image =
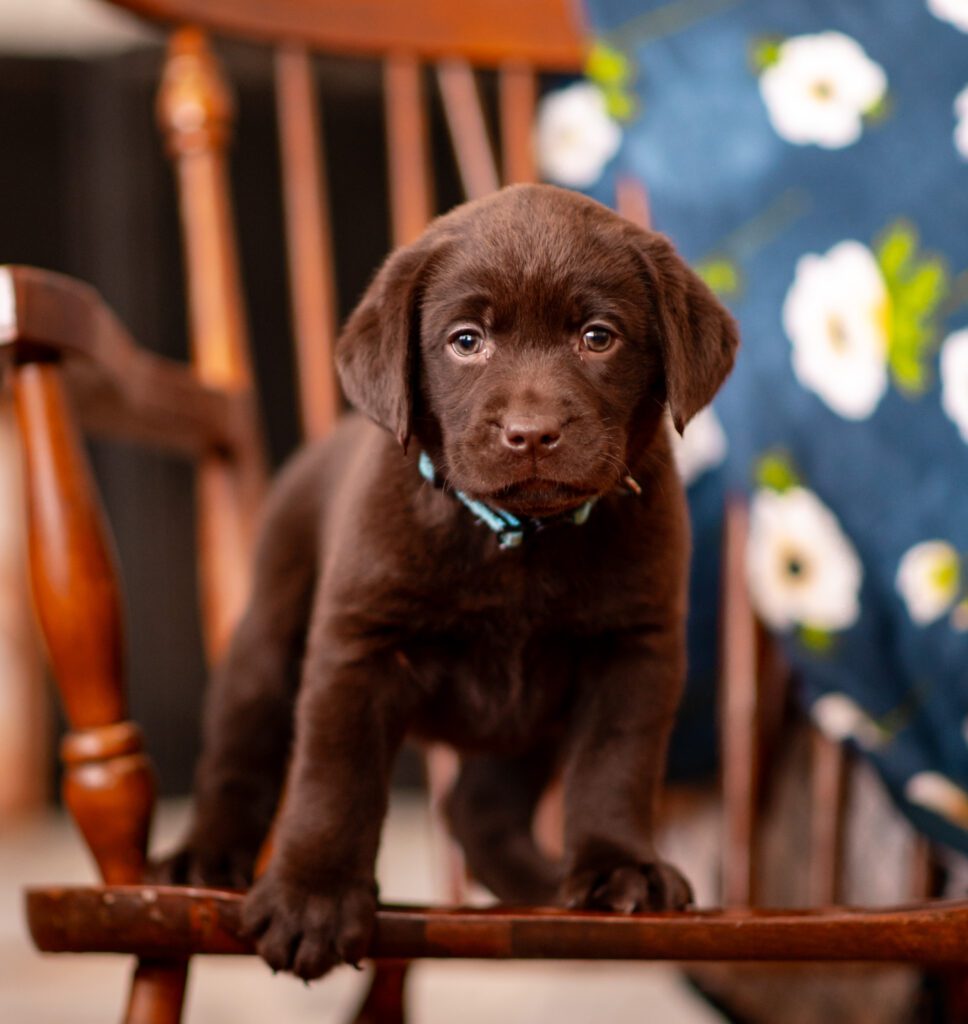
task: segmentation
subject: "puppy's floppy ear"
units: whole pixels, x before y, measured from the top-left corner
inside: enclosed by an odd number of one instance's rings
[[[674,425],[680,434],[690,419],[710,402],[732,368],[740,338],[733,318],[708,287],[683,261],[665,236],[637,229],[638,247],[643,259],[661,341],[666,383],[666,397]]]
[[[419,307],[423,283],[428,266],[438,249],[434,232],[430,231],[413,244],[396,250],[384,262],[345,325],[336,345],[336,364],[344,392],[354,407],[395,435],[405,450],[410,437],[419,344]]]

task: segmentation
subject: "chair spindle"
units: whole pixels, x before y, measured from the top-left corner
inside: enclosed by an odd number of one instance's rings
[[[410,244],[418,238],[430,220],[432,207],[431,197],[432,187],[429,166],[428,128],[421,67],[417,57],[403,53],[389,56],[385,62],[384,83],[393,242],[395,246]]]
[[[474,71],[467,61],[454,59],[438,63],[436,71],[446,119],[466,199],[477,199],[500,188],[500,181]]]
[[[745,542],[748,526],[748,514],[743,504],[729,501],[726,509],[723,551],[721,684],[720,705],[720,738],[724,833],[722,879],[724,906],[751,906],[755,899],[755,854],[759,764],[759,693],[756,658],[756,623],[745,584]]]
[[[107,884],[135,884],[142,878],[155,791],[154,777],[138,727],[128,720],[123,673],[123,621],[117,569],[109,535],[82,444],[67,401],[58,364],[38,361],[17,367],[13,379],[14,401],[23,444],[30,572],[37,615],[71,729],[61,744],[64,800]],[[139,963],[125,1019],[126,1024],[178,1024],[188,967],[183,960],[177,964]],[[161,986],[170,998],[162,1001],[156,997]]]
[[[845,748],[814,729],[811,736],[811,794],[809,898],[812,905],[829,906],[836,904],[840,898],[844,848],[846,803],[849,762]]]
[[[186,261],[193,365],[204,383],[230,390],[251,392],[252,376],[232,215],[230,206],[225,153],[234,116],[231,96],[219,65],[201,31],[189,27],[172,33],[158,100],[158,115],[177,174]],[[204,458],[199,465],[199,553],[204,633],[210,662],[222,651],[247,598],[250,580],[250,558],[256,514],[265,486],[265,468],[257,433],[253,428],[251,441],[230,458],[216,452]]]
[[[278,47],[275,56],[275,79],[293,320],[298,366],[297,376],[304,436],[313,439],[327,435],[339,415],[339,391],[335,377],[333,357],[337,318],[334,266],[320,114],[309,51],[301,46]]]
[[[537,180],[537,172],[533,138],[537,89],[537,82],[534,69],[525,64],[509,63],[500,68],[498,79],[500,120],[502,129],[503,177],[505,184],[533,182]]]

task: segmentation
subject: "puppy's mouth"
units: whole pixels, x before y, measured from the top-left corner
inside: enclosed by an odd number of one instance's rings
[[[546,518],[576,509],[601,492],[596,488],[566,483],[539,477],[534,477],[516,482],[480,495],[480,500],[516,515],[536,518]]]

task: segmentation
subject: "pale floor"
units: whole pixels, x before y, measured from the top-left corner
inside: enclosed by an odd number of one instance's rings
[[[408,995],[412,1024],[539,1024],[625,1024],[712,1024],[722,1019],[688,989],[673,968],[654,964],[422,962],[411,973]],[[0,830],[0,1024],[104,1024],[118,1019],[129,964],[116,957],[41,956],[32,949],[22,920],[20,888],[26,884],[87,883],[94,877],[70,825],[61,816],[52,814],[35,822]],[[346,1021],[364,991],[365,976],[343,967],[323,981],[307,987],[285,976],[273,976],[263,964],[251,958],[206,958],[193,962],[186,1015],[187,1024],[250,1024]],[[441,852],[434,850],[424,801],[396,799],[387,824],[379,869],[383,896],[387,901],[424,902],[434,900]],[[179,804],[162,807],[157,828],[158,845],[164,848],[179,832],[186,808]]]

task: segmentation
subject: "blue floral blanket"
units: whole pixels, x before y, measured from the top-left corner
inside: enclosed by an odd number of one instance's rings
[[[681,773],[710,767],[718,547],[723,494],[742,487],[751,495],[748,582],[759,616],[784,640],[801,679],[803,700],[824,733],[853,744],[873,760],[901,808],[931,836],[968,853],[968,55],[968,0],[585,0],[593,37],[585,80],[551,92],[542,102],[537,143],[545,177],[614,204],[616,181],[631,176],[647,185],[654,226],[667,234],[739,318],[745,344],[736,370],[717,402],[690,424],[678,455],[689,489],[695,532],[690,684],[672,769]]]

